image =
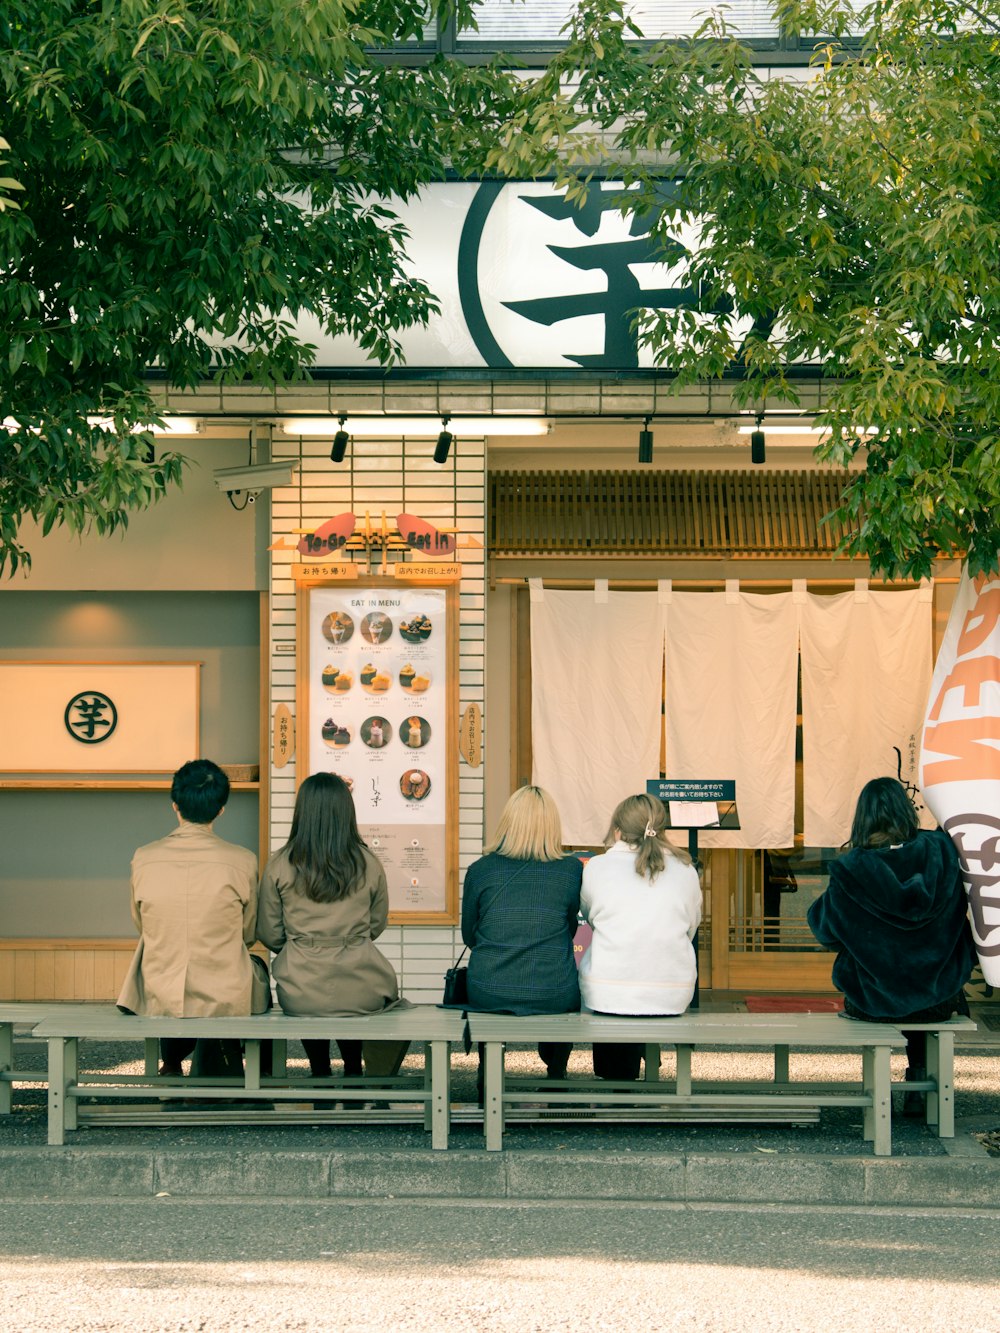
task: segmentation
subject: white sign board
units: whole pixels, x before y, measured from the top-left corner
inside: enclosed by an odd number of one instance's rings
[[[199,755],[199,663],[1,662],[0,667],[0,770],[15,773],[76,773],[101,774],[170,773]]]

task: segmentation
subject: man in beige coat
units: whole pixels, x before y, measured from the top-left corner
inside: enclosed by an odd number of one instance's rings
[[[179,827],[162,839],[137,849],[132,862],[131,906],[140,941],[117,1003],[125,1011],[152,1016],[243,1016],[252,1012],[253,969],[247,946],[255,941],[257,896],[257,861],[253,852],[220,839],[211,829],[229,797],[229,780],[220,768],[209,760],[194,760],[182,766],[172,778],[171,796]],[[182,1037],[161,1040],[162,1075],[180,1075],[182,1059],[195,1050],[194,1072],[207,1075],[230,1072],[239,1055],[239,1043],[198,1042]]]

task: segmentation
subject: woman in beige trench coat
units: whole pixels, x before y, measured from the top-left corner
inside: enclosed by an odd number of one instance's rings
[[[387,927],[388,895],[383,866],[360,839],[351,791],[339,776],[319,772],[305,779],[298,792],[288,843],[268,862],[258,891],[257,938],[277,954],[272,970],[282,1011],[298,1016],[354,1016],[377,1012],[399,1002],[396,972],[373,942]],[[303,1041],[314,1077],[330,1075],[330,1042],[323,1040]],[[362,1074],[362,1042],[338,1042],[347,1077]]]

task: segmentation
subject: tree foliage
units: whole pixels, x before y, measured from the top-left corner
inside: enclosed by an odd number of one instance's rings
[[[182,459],[165,452],[149,462],[149,437],[130,428],[157,419],[146,373],[151,366],[176,386],[192,386],[209,374],[267,384],[306,375],[314,351],[296,331],[295,319],[311,315],[331,334],[348,333],[383,364],[398,356],[397,331],[424,321],[435,307],[431,292],[405,266],[405,232],[387,200],[404,199],[449,169],[474,170],[513,105],[513,80],[495,68],[465,68],[441,59],[413,69],[381,57],[420,34],[429,12],[422,0],[5,0],[0,9],[0,129],[8,142],[0,191],[0,420],[9,419],[0,436],[0,571],[29,558],[16,537],[22,517],[110,533],[181,478]]]
[[[797,402],[794,364],[821,362],[829,388],[824,419],[832,430],[819,455],[840,464],[865,461],[843,498],[841,514],[851,529],[847,548],[887,575],[925,576],[936,554],[968,551],[972,570],[996,567],[1000,536],[1000,18],[999,0],[875,0],[865,8],[839,0],[774,0],[780,21],[791,34],[822,34],[808,78],[766,77],[717,15],[690,42],[643,47],[619,0],[582,0],[565,50],[502,134],[493,163],[513,175],[547,168],[575,189],[595,161],[630,185],[625,211],[662,207],[657,230],[666,243],[682,223],[701,229],[676,282],[700,292],[699,308],[643,312],[642,328],[659,364],[678,371],[678,386],[712,376],[737,375],[739,397],[750,407],[771,397]],[[664,179],[680,176],[676,192],[664,198]]]

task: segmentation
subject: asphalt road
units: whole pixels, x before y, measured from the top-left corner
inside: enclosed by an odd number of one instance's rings
[[[392,1333],[396,1330],[604,1331],[609,1330],[833,1330],[844,1333],[878,1330],[1000,1330],[1000,1213],[817,1208],[594,1204],[269,1202],[194,1203],[163,1199],[140,1202],[5,1201],[0,1206],[0,1329],[147,1333],[244,1330],[337,1330],[346,1333]]]

